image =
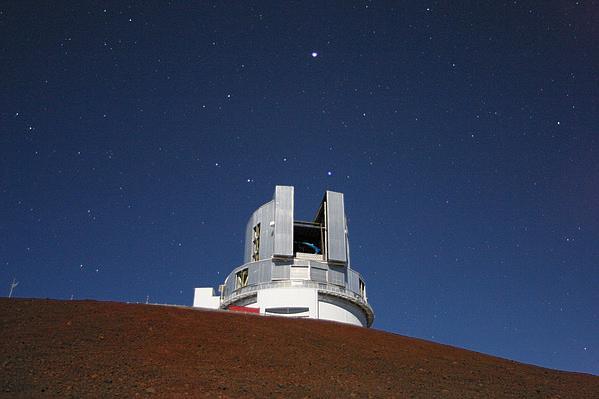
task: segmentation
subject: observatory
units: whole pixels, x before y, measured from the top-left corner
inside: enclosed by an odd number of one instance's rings
[[[367,301],[365,281],[351,266],[343,193],[326,191],[313,221],[302,221],[294,219],[294,186],[276,186],[273,199],[255,210],[247,223],[245,237],[244,263],[233,270],[220,287],[220,295],[214,295],[214,288],[195,288],[194,307],[242,311],[270,315],[311,318],[329,320],[368,327],[373,323],[374,313]]]

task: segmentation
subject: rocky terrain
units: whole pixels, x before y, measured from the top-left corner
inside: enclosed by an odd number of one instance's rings
[[[379,331],[314,320],[299,320],[217,311],[203,311],[184,308],[104,302],[13,299],[2,298],[0,304],[0,398],[70,397],[77,398],[187,397],[228,398],[255,397],[307,398],[332,397],[462,398],[599,398],[599,377],[590,375],[545,369],[439,344]]]

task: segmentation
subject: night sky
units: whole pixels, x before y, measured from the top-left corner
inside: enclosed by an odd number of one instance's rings
[[[242,261],[245,224],[254,209],[272,198],[275,184],[295,185],[296,218],[311,221],[326,189],[345,193],[353,265],[365,278],[377,329],[444,343],[546,367],[599,374],[599,3],[594,1],[384,2],[207,2],[191,1],[153,2],[97,1],[65,2],[13,1],[0,4],[0,293],[7,296],[12,279],[19,281],[14,297],[93,299],[192,305],[193,287],[216,286]]]

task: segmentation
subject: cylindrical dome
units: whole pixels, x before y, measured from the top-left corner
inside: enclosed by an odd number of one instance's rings
[[[294,188],[290,186],[276,186],[273,199],[260,207],[252,214],[246,226],[244,258],[244,263],[230,273],[221,288],[218,308],[271,315],[323,319],[369,327],[373,324],[374,314],[367,300],[365,283],[360,274],[351,268],[343,194],[327,190],[313,221],[294,220]],[[194,306],[203,307],[202,303],[210,303],[214,308],[215,298],[205,299],[195,298]],[[196,288],[197,295],[206,293]]]

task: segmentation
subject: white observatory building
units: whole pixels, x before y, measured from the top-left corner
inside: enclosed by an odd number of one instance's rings
[[[342,193],[327,190],[313,221],[300,221],[294,219],[294,186],[276,186],[273,199],[260,207],[249,218],[246,229],[244,263],[233,270],[220,287],[220,296],[214,296],[214,288],[196,288],[193,307],[252,312],[267,315],[314,318],[370,327],[374,319],[374,313],[367,300],[365,283],[360,274],[351,267],[346,218],[344,208],[344,197]]]

